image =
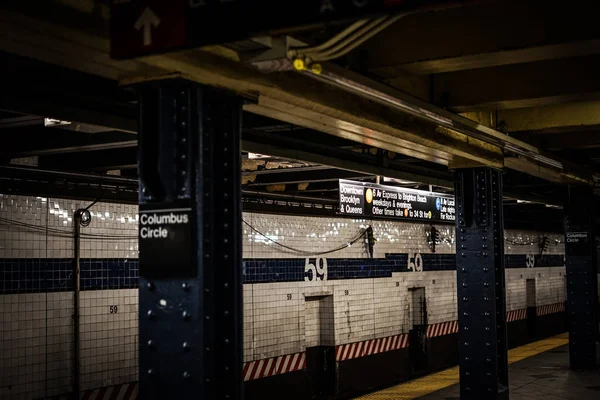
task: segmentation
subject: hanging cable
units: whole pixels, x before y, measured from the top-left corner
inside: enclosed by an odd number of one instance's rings
[[[97,198],[97,199],[87,206],[85,209],[88,210],[93,206],[100,201],[100,198]]]
[[[44,233],[48,232],[50,236],[68,238],[73,238],[73,233],[69,230],[54,228],[47,228],[40,226],[4,218],[0,217],[0,225],[5,225],[23,229],[39,233]],[[81,238],[94,239],[117,240],[128,240],[137,239],[137,235],[115,235],[117,234],[110,235],[104,234],[82,233]]]
[[[328,250],[320,252],[313,252],[299,249],[288,246],[273,239],[264,234],[242,219],[242,222],[250,228],[254,232],[270,242],[287,250],[295,254],[306,256],[315,256],[333,253],[347,248],[359,241],[366,234],[367,230],[363,230],[360,234],[338,247]],[[48,236],[64,238],[73,238],[73,233],[68,230],[35,225],[0,217],[0,225],[4,225],[42,234]],[[113,235],[85,233],[81,232],[80,237],[84,239],[113,240],[114,241],[122,240],[129,241],[138,239],[138,235]]]
[[[294,253],[300,254],[306,256],[315,256],[328,254],[345,249],[355,243],[359,240],[366,234],[366,230],[364,230],[356,237],[345,244],[337,248],[321,252],[312,252],[294,248],[283,244],[274,240],[266,235],[259,231],[251,225],[242,219],[242,222],[246,225],[253,231],[276,245],[280,246]]]

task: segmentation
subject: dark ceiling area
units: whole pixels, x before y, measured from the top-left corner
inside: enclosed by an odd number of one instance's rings
[[[399,95],[469,121],[475,128],[495,131],[501,140],[515,139],[541,158],[550,157],[565,170],[559,173],[536,163],[524,164],[522,156],[512,154],[514,146],[490,150],[490,144],[481,145],[483,156],[468,147],[478,141],[462,131],[437,145],[442,158],[420,157],[419,149],[430,143],[434,149],[441,129],[431,129],[414,116],[398,120],[386,110],[361,132],[383,125],[395,130],[389,141],[380,146],[297,118],[278,119],[261,115],[251,108],[244,110],[242,133],[242,177],[245,208],[277,212],[299,212],[331,215],[336,212],[339,178],[374,182],[380,177],[394,178],[393,185],[452,193],[454,168],[469,166],[491,155],[489,165],[498,166],[494,157],[502,157],[506,225],[562,230],[562,207],[570,175],[590,177],[599,172],[600,124],[600,80],[595,72],[600,59],[600,31],[590,4],[579,7],[547,7],[544,2],[486,1],[466,6],[404,15],[339,58],[322,63],[325,70],[346,72]],[[80,32],[82,37],[69,37],[59,29],[48,35],[48,46],[56,52],[49,55],[39,47],[28,46],[28,20],[42,17],[30,14],[16,2],[10,2],[13,19],[0,22],[15,31],[14,41],[0,41],[0,132],[5,139],[0,150],[0,182],[2,192],[137,203],[137,101],[135,84],[124,83],[130,76],[149,75],[166,69],[167,62],[112,61],[108,55],[102,13],[69,10],[82,18],[76,23],[63,16],[55,16],[55,26]],[[212,53],[244,60],[267,60],[273,65],[286,65],[277,72],[254,75],[287,88],[305,78],[284,63],[263,56],[277,46],[264,40],[249,40],[229,44]],[[360,126],[381,104],[333,91],[341,100],[337,107],[348,107],[347,120]],[[308,47],[321,44],[351,26],[351,22],[317,27],[293,34],[294,40]],[[261,105],[261,96],[277,94],[267,90],[256,95],[254,88],[243,94],[247,105]],[[310,83],[315,96],[328,94],[324,84]],[[415,140],[414,149],[403,143],[416,136],[430,138],[430,142]],[[63,47],[49,45],[63,42]]]

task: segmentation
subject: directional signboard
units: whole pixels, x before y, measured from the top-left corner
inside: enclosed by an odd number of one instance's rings
[[[262,35],[276,35],[326,22],[350,20],[372,16],[407,12],[477,2],[481,0],[375,0],[112,0],[111,17],[111,56],[118,59],[128,58],[186,48],[191,48],[240,40]]]
[[[340,213],[353,216],[379,217],[393,219],[415,220],[437,222],[455,222],[455,198],[449,195],[382,185],[346,180],[339,180]]]

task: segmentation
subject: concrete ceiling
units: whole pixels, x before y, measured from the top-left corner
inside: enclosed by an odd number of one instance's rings
[[[407,15],[342,58],[325,67],[403,101],[439,111],[443,118],[454,118],[469,129],[492,128],[477,137],[427,121],[291,71],[264,75],[241,62],[262,48],[254,42],[120,61],[109,58],[108,9],[104,1],[90,0],[83,2],[47,1],[34,10],[17,1],[7,0],[0,15],[0,27],[9,34],[0,37],[2,55],[0,109],[21,113],[0,115],[3,122],[45,116],[107,127],[106,131],[92,134],[58,129],[49,141],[41,126],[7,126],[0,131],[14,140],[2,149],[4,159],[35,155],[45,168],[64,169],[77,164],[81,170],[101,173],[118,168],[127,176],[135,177],[135,94],[118,85],[166,76],[180,76],[232,90],[247,98],[244,150],[275,155],[275,164],[247,165],[245,182],[254,190],[273,189],[293,192],[312,191],[316,196],[335,197],[335,180],[340,177],[371,179],[375,175],[385,175],[416,183],[452,186],[450,167],[485,165],[506,169],[506,190],[525,199],[560,203],[562,183],[592,182],[591,175],[600,171],[600,159],[594,152],[600,145],[600,80],[596,72],[600,64],[600,30],[593,5],[585,1],[554,8],[541,1],[486,1],[458,8]],[[541,156],[554,157],[562,166],[561,171],[509,153],[500,143],[506,141]],[[323,27],[294,36],[310,44],[318,44],[341,30],[344,25]],[[288,169],[285,173],[253,172],[271,169]]]
[[[578,149],[591,149],[600,147],[599,123],[600,107],[600,79],[596,72],[600,64],[600,26],[596,22],[596,11],[594,2],[565,3],[561,6],[549,6],[545,1],[490,1],[468,6],[436,12],[408,15],[383,32],[371,39],[349,56],[346,62],[358,72],[370,76],[399,90],[462,115],[544,149],[581,162]],[[592,161],[588,167],[598,171],[598,165]]]

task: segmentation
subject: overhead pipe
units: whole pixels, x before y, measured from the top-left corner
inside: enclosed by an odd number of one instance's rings
[[[299,72],[312,78],[355,94],[361,97],[384,105],[436,124],[443,127],[462,133],[507,151],[556,169],[563,171],[564,167],[562,162],[546,156],[542,155],[536,147],[510,137],[506,134],[468,120],[452,113],[416,99],[399,98],[333,72],[323,70],[316,73],[308,69],[304,69]],[[600,180],[598,176],[593,176],[594,181]]]
[[[297,201],[301,202],[303,201],[323,203],[337,204],[339,200],[333,199],[325,199],[317,197],[305,196],[301,196],[289,194],[281,193],[271,193],[267,192],[246,190],[242,190],[242,195],[253,196],[259,196],[268,198],[279,199],[283,199],[293,201]]]
[[[320,45],[309,47],[305,47],[296,49],[292,49],[292,55],[297,55],[300,50],[303,54],[318,53],[332,47],[338,43],[363,26],[372,21],[368,19],[363,19],[365,20],[360,20],[354,23],[335,36]]]
[[[0,176],[5,177],[12,177],[28,179],[34,174],[48,178],[61,179],[70,178],[74,180],[83,180],[87,183],[114,185],[132,185],[137,187],[138,183],[138,179],[126,178],[117,176],[82,173],[66,171],[42,169],[36,167],[18,166],[8,165],[10,166],[0,166]]]
[[[409,14],[400,14],[390,17],[382,17],[372,20],[362,20],[355,23],[340,33],[321,45],[313,47],[297,48],[292,48],[288,53],[288,58],[294,61],[294,65],[296,69],[303,69],[309,67],[315,62],[332,60],[343,56],[388,27],[403,17]],[[317,67],[316,71],[320,71]]]

